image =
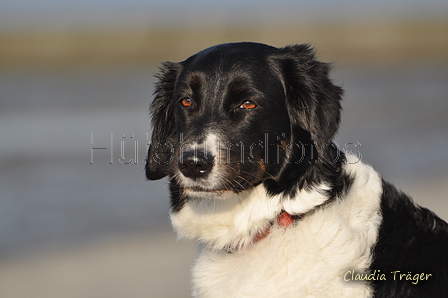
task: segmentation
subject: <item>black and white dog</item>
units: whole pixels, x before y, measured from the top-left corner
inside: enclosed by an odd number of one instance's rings
[[[448,225],[430,211],[414,204],[411,199],[383,180],[375,170],[352,155],[341,152],[332,141],[340,121],[340,102],[343,91],[329,80],[329,65],[316,60],[312,49],[307,44],[278,48],[256,43],[232,43],[208,48],[180,63],[165,62],[159,75],[152,107],[153,134],[146,165],[146,178],[154,180],[169,176],[171,196],[171,222],[181,238],[198,239],[204,247],[193,269],[193,296],[218,298],[249,297],[448,297]]]

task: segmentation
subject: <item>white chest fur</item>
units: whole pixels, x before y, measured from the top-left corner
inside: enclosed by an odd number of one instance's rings
[[[180,212],[171,215],[174,226],[181,237],[196,238],[211,244],[203,250],[193,269],[193,296],[206,298],[261,297],[370,297],[373,293],[368,284],[361,282],[344,282],[344,273],[351,270],[364,273],[371,263],[371,250],[376,241],[381,218],[380,210],[381,178],[371,167],[362,163],[353,164],[347,163],[344,170],[353,177],[354,181],[345,198],[341,198],[322,208],[318,208],[305,215],[292,226],[287,228],[274,225],[268,237],[250,246],[250,237],[261,229],[284,208],[282,203],[286,198],[267,198],[260,189],[256,189],[258,194],[234,202],[225,200],[212,204],[187,204]],[[231,254],[217,249],[229,244],[241,244],[243,249]],[[300,194],[293,200],[301,200]],[[311,197],[307,193],[307,201]],[[316,194],[316,202],[320,200]]]

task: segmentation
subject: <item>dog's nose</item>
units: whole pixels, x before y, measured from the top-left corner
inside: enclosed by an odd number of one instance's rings
[[[195,151],[189,151],[181,154],[178,159],[178,165],[180,170],[183,174],[185,176],[193,179],[202,178],[206,177],[212,169],[214,160],[212,154],[206,154],[201,151],[193,152]]]

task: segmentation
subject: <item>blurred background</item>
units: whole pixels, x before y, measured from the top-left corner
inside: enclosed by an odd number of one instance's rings
[[[154,74],[163,60],[180,61],[206,47],[219,43],[241,41],[264,42],[278,47],[298,43],[309,43],[316,47],[320,60],[334,63],[333,79],[346,90],[342,123],[336,142],[341,148],[358,154],[382,173],[384,177],[412,196],[420,204],[431,208],[443,218],[448,219],[448,23],[448,2],[440,0],[373,1],[335,0],[298,1],[288,0],[269,1],[141,0],[39,0],[0,1],[0,298],[23,297],[189,297],[189,269],[196,254],[195,243],[176,240],[168,219],[168,194],[166,181],[146,182],[144,175],[144,159],[150,133],[148,107],[153,90]]]

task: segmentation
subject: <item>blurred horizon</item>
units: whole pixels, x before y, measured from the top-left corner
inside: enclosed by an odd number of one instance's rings
[[[299,43],[309,43],[316,47],[318,56],[323,60],[343,65],[364,64],[400,64],[415,60],[433,63],[448,63],[448,18],[445,13],[448,9],[448,2],[435,0],[427,1],[416,0],[408,1],[346,1],[322,0],[310,2],[286,0],[273,2],[264,0],[213,2],[203,0],[189,1],[146,1],[134,0],[127,2],[121,0],[107,1],[60,1],[50,0],[36,2],[23,0],[19,1],[4,1],[0,3],[0,67],[12,68],[19,67],[73,67],[77,65],[116,66],[158,65],[162,60],[180,61],[204,48],[221,43],[241,41],[250,41],[266,43],[279,47]]]

